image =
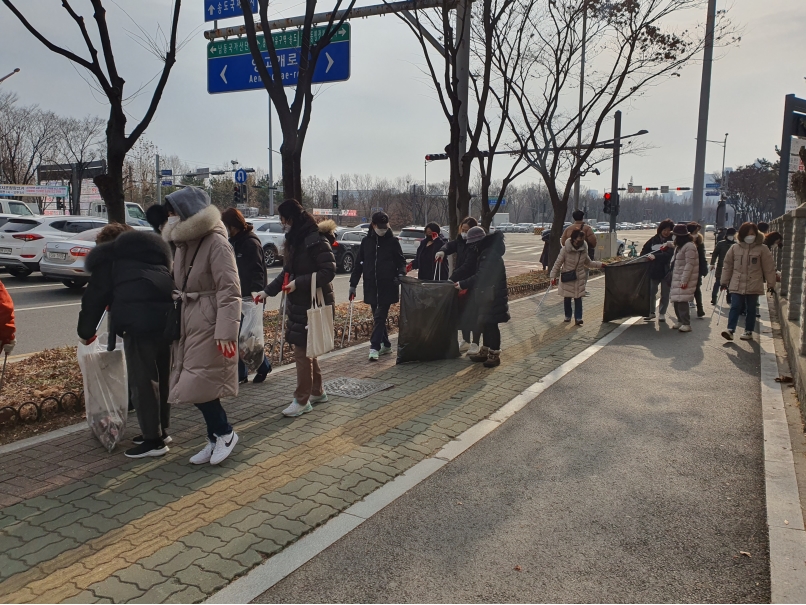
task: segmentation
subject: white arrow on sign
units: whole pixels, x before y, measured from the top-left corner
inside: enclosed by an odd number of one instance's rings
[[[339,34],[341,35],[345,35],[346,33],[346,31],[343,27],[340,31],[339,29]]]
[[[211,5],[209,8],[209,12],[210,16],[212,16],[215,10],[213,6]]]
[[[326,69],[326,73],[328,73],[334,63],[334,61],[326,51],[326,57],[328,61],[328,65]]]
[[[225,65],[220,75],[225,84],[227,84],[228,83],[226,78],[225,73],[227,69],[227,67],[229,66]]]

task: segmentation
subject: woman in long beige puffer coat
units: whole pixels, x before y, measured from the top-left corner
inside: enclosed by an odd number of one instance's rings
[[[672,262],[672,280],[670,294],[670,299],[674,306],[677,319],[672,328],[677,329],[681,332],[691,332],[689,303],[694,300],[696,288],[699,278],[699,256],[697,247],[685,224],[677,224],[673,230],[675,249]]]
[[[230,454],[239,438],[229,423],[219,398],[237,395],[238,387],[237,364],[237,343],[241,310],[241,292],[235,257],[218,209],[210,204],[207,192],[194,187],[186,187],[165,197],[169,218],[162,231],[163,238],[176,246],[173,271],[175,285],[174,300],[182,299],[181,338],[173,343],[169,398],[171,404],[195,404],[206,420],[208,441],[204,448],[189,460],[194,464],[218,464]]]
[[[584,296],[589,268],[600,268],[604,266],[601,262],[591,260],[589,256],[585,233],[581,228],[573,231],[561,249],[560,253],[550,273],[552,280],[552,285],[558,285],[558,294],[564,298],[565,322],[571,322],[571,300],[574,299],[574,316],[576,325],[582,325],[582,297]],[[576,275],[576,279],[564,282],[557,278],[563,273],[574,271]]]

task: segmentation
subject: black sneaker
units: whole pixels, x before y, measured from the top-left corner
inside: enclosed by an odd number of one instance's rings
[[[239,380],[239,384],[245,384],[249,382],[248,376],[244,378]]]
[[[261,383],[265,381],[267,377],[268,373],[272,372],[271,368],[268,372],[264,374],[260,374],[260,373],[255,376],[253,380],[253,383]]]
[[[138,435],[132,439],[132,443],[136,445],[141,445],[145,442],[142,434]],[[162,434],[162,440],[165,444],[169,444],[172,442],[172,438],[164,431]]]
[[[734,332],[730,330],[724,330],[721,335],[727,340],[732,341],[734,340]]]
[[[124,455],[127,457],[132,458],[157,457],[165,455],[169,450],[162,439],[157,441],[152,441],[144,442],[137,446],[126,451]]]

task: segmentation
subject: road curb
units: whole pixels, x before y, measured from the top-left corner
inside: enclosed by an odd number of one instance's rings
[[[770,558],[771,603],[806,603],[806,529],[804,525],[787,418],[780,384],[775,381],[779,374],[767,297],[759,296],[761,319],[759,328],[761,395],[764,442],[765,486]]]

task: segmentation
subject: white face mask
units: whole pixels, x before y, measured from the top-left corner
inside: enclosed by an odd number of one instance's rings
[[[730,241],[734,241],[735,238],[734,235],[728,235],[727,234],[726,239]]]
[[[754,235],[749,235],[744,238],[744,242],[748,244],[751,244],[755,242],[756,236]]]
[[[180,221],[180,217],[176,216],[169,216],[166,222],[170,225],[174,225]]]
[[[467,240],[468,235],[467,232],[462,232],[461,235],[462,239]]]
[[[388,229],[389,228],[381,228],[375,227],[374,230],[376,234],[380,237],[382,237],[387,233]]]

